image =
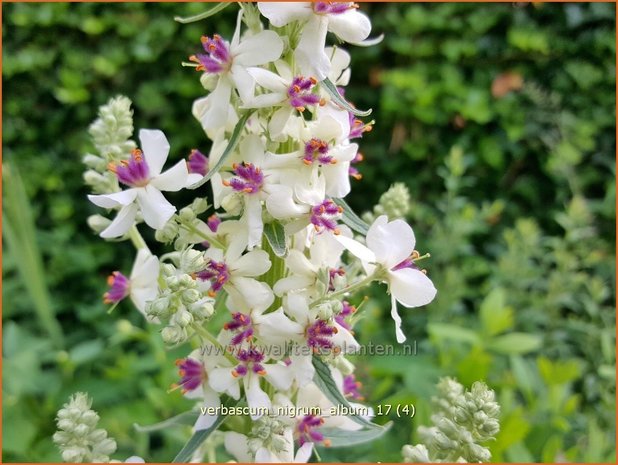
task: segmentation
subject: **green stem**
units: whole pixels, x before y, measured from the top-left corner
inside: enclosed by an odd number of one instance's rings
[[[222,243],[215,238],[207,235],[200,231],[191,224],[180,220],[181,226],[186,230],[197,235],[216,247],[222,249],[227,248]]]
[[[363,279],[340,290],[329,294],[322,298],[314,302],[310,306],[310,309],[324,302],[325,301],[337,298],[349,293],[352,293],[376,280],[376,274],[373,274]]]
[[[135,224],[130,228],[129,232],[129,236],[131,240],[131,241],[137,250],[144,248],[150,252],[150,250],[147,245],[145,241],[139,232]]]
[[[193,324],[192,326],[195,331],[204,339],[211,343],[219,349],[220,349],[222,353],[226,358],[226,359],[236,366],[237,361],[232,355],[225,351],[225,348],[221,344],[216,338],[215,336],[211,334],[208,330],[201,326],[197,324]]]

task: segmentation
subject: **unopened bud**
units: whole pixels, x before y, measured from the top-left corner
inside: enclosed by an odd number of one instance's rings
[[[111,224],[111,220],[101,215],[97,214],[96,215],[92,215],[88,217],[87,222],[88,226],[92,229],[94,233],[99,234]]]

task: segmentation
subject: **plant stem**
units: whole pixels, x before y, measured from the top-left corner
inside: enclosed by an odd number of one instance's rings
[[[322,303],[327,300],[335,299],[349,293],[352,293],[363,287],[364,287],[372,282],[376,279],[376,275],[373,274],[363,279],[340,290],[329,294],[311,304],[310,309]]]
[[[150,252],[150,250],[147,245],[145,241],[139,232],[135,224],[130,228],[129,232],[129,236],[131,240],[131,241],[137,250],[144,248]]]
[[[217,340],[215,336],[210,333],[207,329],[197,324],[193,324],[192,326],[195,331],[205,340],[211,343],[219,349],[220,349],[222,353],[226,358],[230,362],[235,365],[239,362],[230,354],[226,351],[224,346]]]

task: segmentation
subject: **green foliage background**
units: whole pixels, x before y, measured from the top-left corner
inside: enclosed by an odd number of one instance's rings
[[[415,419],[389,417],[396,425],[386,438],[366,447],[320,451],[324,460],[399,462],[401,445],[415,442],[415,426],[429,423],[433,385],[441,375],[457,376],[465,385],[482,378],[497,392],[502,408],[502,431],[491,447],[494,461],[615,461],[615,6],[611,4],[445,4],[362,4],[385,42],[369,49],[352,48],[353,81],[346,95],[361,108],[372,107],[377,123],[360,143],[366,159],[349,201],[360,212],[370,209],[393,181],[405,182],[412,194],[410,216],[421,251],[433,254],[426,266],[440,293],[428,308],[403,311],[406,332],[417,345],[417,355],[357,359],[358,372],[369,404],[416,404]],[[165,392],[176,376],[173,361],[183,351],[166,352],[154,327],[149,327],[126,303],[109,316],[101,300],[107,273],[130,268],[132,254],[129,244],[107,244],[89,232],[84,220],[97,209],[86,200],[80,157],[91,149],[86,130],[100,105],[119,93],[134,100],[136,127],[158,127],[168,135],[175,157],[186,156],[192,147],[208,149],[204,134],[189,113],[192,101],[203,94],[196,72],[179,64],[199,48],[199,35],[218,32],[229,38],[234,22],[233,7],[211,20],[189,25],[174,23],[173,15],[187,16],[205,10],[202,4],[3,4],[3,461],[59,461],[52,439],[55,412],[73,391],[88,390],[107,430],[119,441],[118,459],[137,453],[150,461],[170,461],[188,435],[183,427],[149,435],[133,432],[132,423],[150,424],[185,410],[191,405],[178,394]],[[395,343],[383,287],[375,287],[357,333],[362,342]],[[502,96],[491,92],[501,80],[517,87]]]

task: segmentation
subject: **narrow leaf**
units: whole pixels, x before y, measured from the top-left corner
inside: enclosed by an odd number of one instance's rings
[[[354,431],[349,431],[336,428],[320,428],[320,432],[330,441],[330,447],[343,447],[352,446],[369,442],[379,438],[389,431],[392,425],[392,421],[379,428],[365,429]]]
[[[369,229],[369,225],[359,217],[345,201],[345,200],[337,198],[331,199],[339,206],[343,208],[343,212],[342,217],[343,222],[353,230],[361,234],[366,235]]]
[[[8,253],[15,257],[15,262],[24,286],[32,303],[40,324],[50,337],[57,348],[63,347],[63,335],[62,330],[56,318],[49,291],[41,252],[38,246],[33,212],[20,174],[16,165],[5,163],[2,167],[3,191],[3,237],[6,242]]]
[[[226,160],[236,147],[239,141],[240,134],[244,128],[247,121],[253,112],[254,111],[249,111],[242,116],[236,125],[227,146],[218,161],[200,181],[188,187],[190,189],[195,189],[201,186],[210,180],[214,174],[216,174],[221,168]]]
[[[221,2],[216,5],[208,10],[200,14],[189,17],[180,17],[178,16],[174,17],[175,21],[185,24],[194,22],[202,20],[210,17],[220,12],[232,3],[230,2]]]
[[[229,417],[227,416],[220,415],[215,422],[210,428],[198,431],[196,431],[183,447],[174,459],[172,463],[188,463],[191,459],[193,454],[204,441]],[[240,400],[236,400],[229,397],[223,397],[222,405],[229,408],[238,404]]]
[[[193,426],[195,423],[200,412],[195,410],[190,410],[157,423],[150,425],[142,426],[136,423],[133,424],[135,431],[149,433],[165,429],[169,427],[178,426]]]
[[[312,361],[315,371],[314,382],[318,387],[335,406],[342,405],[347,408],[354,410],[340,391],[335,382],[328,366],[322,359],[315,355],[312,357]],[[350,415],[349,418],[361,425],[373,429],[382,429],[383,427],[373,423],[357,415]]]
[[[286,240],[283,226],[279,222],[275,221],[264,225],[264,233],[273,251],[277,256],[281,258],[285,256],[287,251]]]
[[[321,84],[337,105],[355,115],[360,116],[367,116],[371,114],[372,110],[370,109],[366,111],[359,110],[355,108],[348,102],[342,97],[337,88],[332,82],[329,78],[325,78],[320,84]]]

